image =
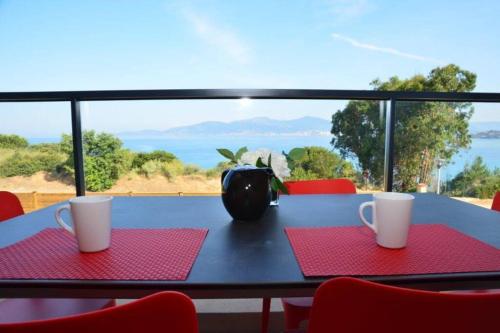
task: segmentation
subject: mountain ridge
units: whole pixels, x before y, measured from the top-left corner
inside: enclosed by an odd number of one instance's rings
[[[289,120],[280,120],[267,117],[257,117],[229,122],[217,121],[206,121],[191,125],[175,127],[164,130],[151,130],[127,131],[116,133],[120,137],[134,138],[177,137],[210,136],[221,136],[225,135],[238,136],[252,135],[257,136],[275,136],[330,135],[331,124],[329,120],[318,117],[307,116]],[[469,132],[474,136],[482,132],[500,129],[500,122],[469,122]]]
[[[306,116],[300,118],[288,120],[279,120],[266,117],[257,117],[229,122],[215,121],[208,121],[186,126],[175,127],[165,130],[150,130],[130,131],[117,133],[118,136],[125,137],[167,137],[172,136],[176,137],[191,136],[209,136],[232,135],[266,135],[270,136],[277,135],[328,135],[332,124],[328,120],[316,117]]]

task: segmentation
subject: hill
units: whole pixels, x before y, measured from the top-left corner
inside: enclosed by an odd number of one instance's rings
[[[479,132],[472,135],[472,138],[491,139],[499,139],[500,137],[500,131],[498,130],[488,130],[490,131]]]
[[[118,133],[117,135],[121,137],[165,137],[206,136],[245,135],[259,136],[294,135],[294,136],[307,135],[328,135],[331,127],[330,121],[325,119],[314,117],[306,117],[290,120],[278,120],[265,117],[257,117],[248,119],[230,122],[210,121],[187,126],[175,127],[164,131],[152,130],[146,130]]]

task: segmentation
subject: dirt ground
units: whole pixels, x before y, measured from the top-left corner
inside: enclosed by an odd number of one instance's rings
[[[207,178],[201,175],[183,176],[179,176],[171,181],[161,175],[157,175],[149,178],[132,173],[123,177],[110,189],[105,192],[114,193],[126,192],[153,193],[175,193],[179,192],[200,193],[213,193],[220,192],[220,178]],[[75,186],[69,181],[55,179],[45,172],[40,172],[30,177],[19,176],[6,178],[0,178],[0,189],[15,192],[31,192],[35,191],[41,193],[75,193]]]

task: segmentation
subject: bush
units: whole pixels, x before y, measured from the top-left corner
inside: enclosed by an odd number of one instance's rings
[[[0,148],[7,148],[14,149],[27,148],[29,145],[28,141],[24,138],[20,136],[16,135],[12,135],[0,134]]]
[[[0,165],[7,159],[9,158],[16,153],[16,150],[12,149],[4,149],[0,148]]]
[[[132,153],[127,150],[122,148],[122,143],[118,138],[111,134],[107,133],[97,133],[93,131],[83,131],[84,162],[86,187],[88,191],[101,191],[109,189],[115,184],[119,177],[130,170],[133,158]],[[73,148],[72,141],[72,137],[68,135],[63,135],[61,142],[61,148],[68,156],[66,161],[63,166],[64,170],[71,175],[74,175],[74,163],[72,154]]]
[[[183,171],[183,175],[190,175],[197,174],[201,172],[201,168],[199,166],[192,164],[187,164],[186,166],[185,164]]]
[[[234,166],[234,164],[228,161],[223,161],[225,162],[219,162],[216,167],[206,170],[205,174],[207,178],[210,178],[221,177],[222,172],[225,170],[230,168]]]
[[[59,154],[63,153],[61,146],[59,143],[41,143],[39,144],[29,145],[29,149],[36,152],[46,153],[53,154]]]
[[[134,159],[136,155],[135,153],[127,149],[120,149],[116,155],[116,161],[118,161],[117,169],[118,175],[119,177],[130,172],[132,169],[132,164]]]
[[[144,175],[149,178],[157,174],[161,174],[165,177],[170,180],[180,175],[185,174],[187,167],[189,173],[192,166],[185,167],[181,161],[175,159],[169,162],[163,162],[159,160],[152,160],[145,163],[139,168],[138,173]]]
[[[312,146],[313,147],[305,147],[305,154],[291,166],[291,175],[290,179],[297,180],[321,179],[340,178],[355,178],[356,174],[353,164],[343,159],[337,154],[325,148]]]
[[[114,182],[107,171],[110,166],[109,161],[102,159],[92,157],[84,156],[85,170],[85,181],[87,190],[96,192],[99,191],[103,191],[112,187]]]
[[[151,160],[146,162],[139,168],[138,173],[144,175],[148,178],[160,172],[162,167],[162,161]]]
[[[173,160],[162,164],[161,169],[161,171],[164,176],[170,180],[178,176],[179,175],[183,174],[184,168],[184,166],[182,162],[176,159]]]
[[[30,176],[40,171],[55,172],[64,160],[64,156],[60,154],[34,153],[30,152],[16,152],[10,157],[3,161],[0,167],[0,177],[25,176]]]
[[[310,170],[305,170],[301,167],[295,167],[291,173],[291,179],[298,180],[311,180],[325,178],[327,177],[320,177],[316,174]]]
[[[140,169],[146,162],[151,161],[170,162],[176,159],[176,157],[174,154],[161,150],[155,150],[155,151],[148,153],[137,153],[133,159],[131,167],[135,169]]]

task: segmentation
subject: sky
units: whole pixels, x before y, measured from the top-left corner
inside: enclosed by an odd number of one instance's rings
[[[325,0],[225,1],[206,0],[194,1],[126,1],[0,0],[0,91],[106,90],[124,89],[236,88],[370,89],[370,82],[377,78],[384,80],[395,75],[405,79],[419,73],[426,75],[435,67],[453,63],[478,75],[476,92],[498,92],[500,85],[500,44],[497,39],[500,32],[500,1],[426,1]],[[114,132],[136,129],[163,129],[209,120],[228,121],[260,116],[282,119],[291,119],[307,115],[329,118],[345,102],[331,101],[174,101],[92,102],[84,106],[83,127]],[[32,136],[50,136],[70,129],[69,103],[2,103],[0,107],[0,132],[9,132]],[[477,105],[473,121],[500,121],[500,105]]]

